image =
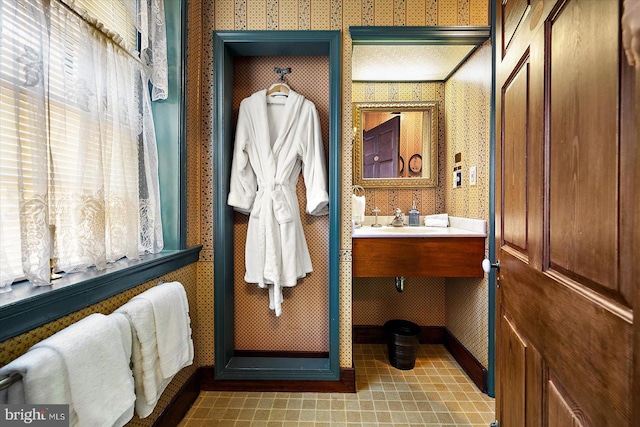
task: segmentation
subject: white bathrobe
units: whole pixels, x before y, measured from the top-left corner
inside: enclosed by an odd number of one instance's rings
[[[310,256],[303,232],[296,193],[296,186],[301,169],[306,187],[306,212],[312,215],[324,215],[328,213],[327,177],[319,117],[314,104],[292,90],[287,97],[266,96],[266,90],[262,90],[241,101],[239,112],[230,181],[228,204],[238,211],[250,215],[245,250],[246,282],[269,288],[269,305],[278,317],[281,313],[282,287],[294,287],[299,279],[312,271]]]

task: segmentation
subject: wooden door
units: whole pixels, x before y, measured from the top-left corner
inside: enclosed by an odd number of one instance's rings
[[[400,116],[396,116],[363,133],[364,178],[398,178],[398,173],[399,140],[400,136]]]
[[[640,336],[634,320],[634,298],[638,298],[638,227],[638,194],[634,187],[638,172],[636,117],[638,92],[634,82],[634,71],[627,66],[620,45],[621,0],[506,0],[496,2],[496,248],[501,267],[496,292],[496,412],[500,427],[544,426],[628,426],[640,423],[632,414],[638,404],[638,365],[634,371],[634,335]]]

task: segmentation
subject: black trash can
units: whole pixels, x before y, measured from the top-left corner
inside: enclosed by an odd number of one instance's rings
[[[414,368],[418,347],[419,349],[419,336],[422,329],[417,324],[404,320],[396,319],[385,322],[384,328],[387,339],[388,352],[390,364],[396,368],[402,370],[410,370]]]

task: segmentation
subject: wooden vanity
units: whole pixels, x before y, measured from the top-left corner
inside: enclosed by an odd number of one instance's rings
[[[352,246],[352,277],[393,277],[397,276],[414,277],[482,277],[484,273],[480,264],[484,258],[485,242],[485,237],[393,237],[389,238],[354,238]]]
[[[481,266],[485,253],[486,225],[483,220],[475,230],[452,227],[440,229],[429,229],[429,227],[405,227],[401,230],[395,230],[391,228],[374,230],[364,225],[362,229],[354,230],[352,242],[352,277],[359,277],[483,277],[484,273]],[[461,219],[460,224],[466,225],[471,221],[472,228],[478,220]],[[450,217],[450,221],[458,226],[456,218]]]

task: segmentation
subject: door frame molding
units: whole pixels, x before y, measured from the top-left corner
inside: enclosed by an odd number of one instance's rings
[[[490,105],[489,168],[489,208],[488,229],[489,233],[488,238],[488,258],[492,263],[496,261],[495,220],[495,209],[496,145],[496,61],[497,57],[496,38],[496,1],[490,1],[491,55],[491,84]],[[487,394],[491,397],[495,397],[495,346],[496,324],[496,269],[492,268],[488,275],[488,356],[487,379]]]
[[[341,40],[339,31],[217,31],[213,33],[214,71],[213,157],[214,189],[214,334],[215,380],[331,380],[336,381],[340,380],[339,357],[339,250],[341,207],[340,175],[341,133]],[[329,191],[329,356],[325,358],[287,357],[236,357],[234,345],[234,274],[233,209],[226,204],[229,190],[234,133],[232,104],[233,94],[233,56],[328,56],[329,63]]]

